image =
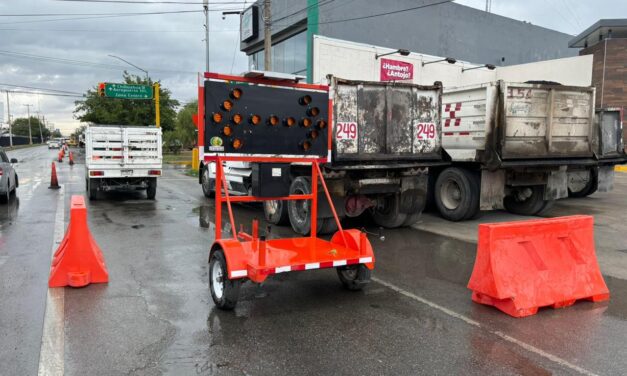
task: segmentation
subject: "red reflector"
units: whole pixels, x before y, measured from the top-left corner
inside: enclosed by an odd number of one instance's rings
[[[90,171],[90,176],[102,176],[104,175],[104,171]]]
[[[160,176],[161,175],[161,171],[159,170],[149,170],[149,175],[156,175]]]

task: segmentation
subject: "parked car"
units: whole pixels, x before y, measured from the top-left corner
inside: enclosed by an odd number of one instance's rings
[[[8,202],[11,194],[14,194],[19,184],[17,175],[12,165],[13,164],[18,162],[15,158],[9,159],[4,151],[0,149],[0,202]]]

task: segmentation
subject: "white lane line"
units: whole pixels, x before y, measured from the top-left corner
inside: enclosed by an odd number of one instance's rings
[[[432,308],[440,311],[450,316],[466,322],[468,324],[484,330],[506,341],[519,346],[526,350],[556,363],[562,366],[570,369],[584,375],[597,376],[597,374],[580,367],[552,354],[546,352],[534,346],[512,337],[499,331],[491,329],[470,318],[444,307],[392,284],[375,277],[370,278],[376,282],[400,294],[424,304]]]
[[[64,348],[65,344],[64,331],[64,288],[49,288],[47,294],[41,346],[40,350],[38,376],[59,376],[64,374]],[[58,191],[57,209],[55,218],[54,237],[51,259],[63,238],[65,226],[64,219],[64,187]]]

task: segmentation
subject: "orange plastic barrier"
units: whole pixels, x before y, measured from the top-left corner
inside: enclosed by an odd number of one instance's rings
[[[73,153],[70,150],[69,155],[69,165],[74,165]]]
[[[522,317],[536,314],[539,307],[550,306],[557,308],[571,306],[576,300],[585,299],[596,302],[609,299],[609,291],[599,270],[595,252],[593,232],[593,217],[580,215],[545,219],[514,222],[485,224],[479,225],[479,234],[477,254],[473,271],[468,286],[472,292],[472,300],[479,303],[493,306],[514,317]]]
[[[53,160],[51,168],[51,179],[49,189],[59,189],[60,187],[58,183],[57,175],[56,170],[56,166]]]
[[[61,287],[65,286],[80,287],[93,283],[108,283],[108,272],[100,249],[91,235],[87,223],[87,211],[85,205],[84,196],[75,195],[71,197],[70,222],[65,236],[53,258],[49,281],[49,287]]]

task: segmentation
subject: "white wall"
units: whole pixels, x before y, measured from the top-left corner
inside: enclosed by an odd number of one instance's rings
[[[442,81],[445,87],[464,86],[483,83],[500,79],[516,82],[522,82],[530,80],[541,80],[556,81],[566,85],[587,86],[591,85],[592,65],[592,55],[559,59],[497,68],[491,71],[486,68],[481,68],[461,73],[463,67],[474,67],[478,65],[460,61],[455,64],[451,64],[444,62],[429,64],[423,67],[421,63],[441,59],[442,57],[421,54],[412,52],[409,56],[390,55],[385,58],[412,63],[413,67],[413,83],[425,85],[430,85],[437,81]],[[326,76],[329,74],[346,79],[373,81],[380,81],[380,60],[375,59],[376,53],[383,53],[392,51],[391,49],[373,46],[319,36],[314,36],[313,67],[313,83],[326,83]]]

